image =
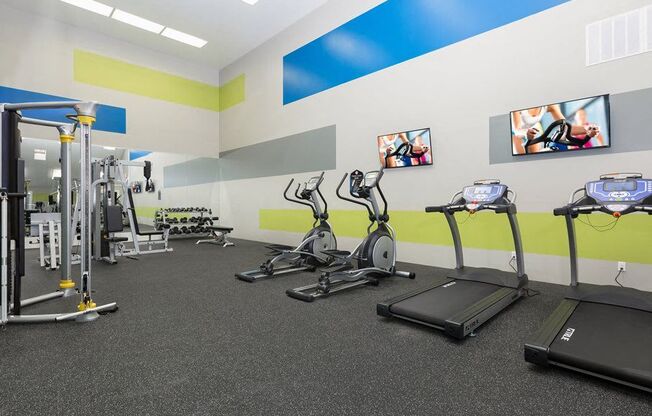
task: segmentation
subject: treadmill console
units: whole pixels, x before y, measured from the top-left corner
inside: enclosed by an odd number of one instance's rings
[[[499,183],[493,183],[489,184],[478,184],[465,187],[463,191],[463,196],[467,209],[472,210],[476,210],[481,206],[494,203],[504,195],[507,190],[507,186]]]
[[[612,212],[621,212],[627,210],[631,205],[644,203],[648,198],[652,197],[652,180],[639,178],[608,178],[586,183],[586,194],[608,210]]]

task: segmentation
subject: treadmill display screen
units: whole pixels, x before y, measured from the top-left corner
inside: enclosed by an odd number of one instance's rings
[[[468,202],[487,204],[495,201],[501,197],[505,192],[507,188],[505,185],[499,184],[493,185],[477,185],[465,187],[463,193],[464,199]]]
[[[637,181],[628,181],[620,182],[612,181],[610,182],[604,182],[604,190],[608,192],[633,191],[637,189]]]

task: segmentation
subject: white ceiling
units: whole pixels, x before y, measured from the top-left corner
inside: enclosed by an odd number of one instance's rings
[[[115,20],[70,5],[57,0],[2,0],[9,6],[34,13],[139,45],[198,63],[207,64],[216,69],[220,69],[236,60],[327,2],[329,0],[260,0],[253,6],[239,0],[98,0],[103,3],[153,21],[207,40],[208,44],[200,49],[130,26]]]

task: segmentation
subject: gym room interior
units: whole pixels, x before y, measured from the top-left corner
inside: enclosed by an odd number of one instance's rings
[[[0,415],[647,415],[652,414],[652,159],[652,0],[1,0],[0,11]]]

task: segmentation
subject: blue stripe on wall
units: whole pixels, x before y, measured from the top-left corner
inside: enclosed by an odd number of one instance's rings
[[[129,151],[129,159],[130,161],[144,157],[152,153],[151,151],[146,151],[133,150]]]
[[[569,1],[565,0],[389,0],[317,39],[285,56],[283,60],[283,103],[288,104],[331,88],[491,30]],[[539,30],[548,30],[544,26]]]
[[[126,132],[126,109],[102,104],[98,107],[97,116],[97,120],[93,127],[96,130],[125,134]],[[0,103],[50,102],[53,101],[77,101],[76,99],[46,94],[2,86],[0,86]],[[58,109],[54,110],[48,109],[46,110],[27,110],[23,111],[24,117],[36,118],[49,121],[64,122],[68,121],[64,116],[71,113],[72,109]]]

